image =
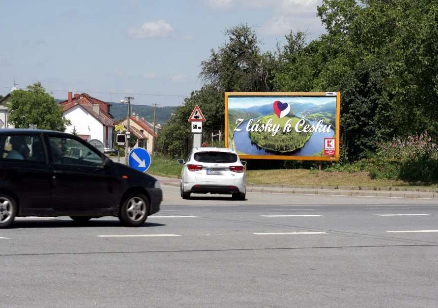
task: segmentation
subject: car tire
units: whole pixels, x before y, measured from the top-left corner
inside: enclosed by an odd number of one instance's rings
[[[191,194],[190,192],[184,192],[183,186],[181,184],[180,188],[180,191],[182,199],[189,199]]]
[[[244,200],[242,201],[246,200],[246,194],[244,193],[233,193],[232,196],[233,199],[238,200]]]
[[[0,229],[3,228],[7,228],[11,226],[14,221],[15,218],[18,211],[18,209],[16,201],[12,197],[7,194],[3,193],[0,193]]]
[[[137,227],[143,225],[147,218],[149,210],[149,202],[146,196],[142,194],[138,193],[133,195],[132,195],[125,199],[120,209],[119,215],[119,219],[124,226],[131,227]]]
[[[84,224],[88,222],[89,222],[89,220],[93,217],[81,216],[70,216],[71,219],[76,223],[80,224]]]

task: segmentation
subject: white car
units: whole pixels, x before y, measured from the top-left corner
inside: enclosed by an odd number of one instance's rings
[[[190,193],[199,193],[203,194],[207,193],[216,194],[232,194],[233,199],[245,200],[246,196],[246,178],[245,167],[240,160],[238,155],[234,150],[226,148],[202,147],[200,148],[194,148],[190,154],[186,163],[184,160],[178,160],[179,163],[184,164],[181,175],[181,196],[184,200],[190,198]]]

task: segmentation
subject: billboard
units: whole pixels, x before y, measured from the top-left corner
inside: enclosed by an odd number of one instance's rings
[[[225,147],[234,148],[242,159],[264,159],[297,160],[333,161],[339,160],[340,103],[340,92],[225,92]]]

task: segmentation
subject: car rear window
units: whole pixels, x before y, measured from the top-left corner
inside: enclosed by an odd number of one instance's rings
[[[238,158],[236,154],[232,153],[216,152],[211,151],[207,152],[198,152],[194,154],[194,159],[199,162],[210,163],[232,163],[236,162]]]

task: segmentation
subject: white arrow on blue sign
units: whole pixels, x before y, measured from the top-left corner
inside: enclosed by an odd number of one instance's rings
[[[151,159],[150,155],[145,149],[141,148],[135,148],[130,152],[129,156],[128,163],[130,167],[140,171],[144,172],[150,167],[151,163]]]

